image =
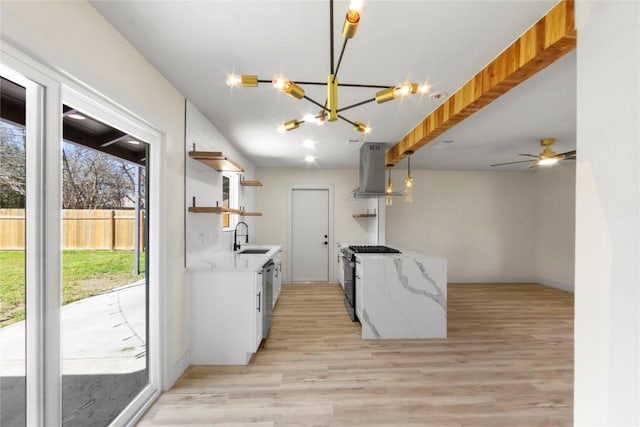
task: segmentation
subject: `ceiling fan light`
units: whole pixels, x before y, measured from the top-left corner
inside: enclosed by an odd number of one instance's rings
[[[542,158],[538,161],[538,165],[541,166],[550,166],[555,164],[558,163],[558,159],[555,157],[551,157],[547,158]]]
[[[368,134],[371,133],[371,127],[359,121],[355,121],[357,122],[354,122],[354,129],[359,132],[364,134]]]
[[[278,126],[277,131],[282,134],[288,131],[299,128],[299,124],[300,122],[296,119],[295,119],[285,122]]]

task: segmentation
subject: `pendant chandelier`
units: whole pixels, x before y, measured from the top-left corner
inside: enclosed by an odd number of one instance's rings
[[[407,204],[413,202],[413,178],[411,174],[411,170],[410,159],[414,151],[405,151],[405,154],[407,154],[408,167],[408,171],[405,180],[404,196],[404,200]]]
[[[385,188],[385,205],[390,207],[393,203],[393,196],[395,195],[393,191],[393,185],[391,181],[391,168],[395,165],[391,164],[387,164],[388,172],[388,182]]]
[[[338,74],[347,43],[351,39],[355,36],[361,16],[363,0],[351,0],[350,4],[346,13],[342,30],[343,42],[336,66],[334,61],[333,0],[329,0],[330,34],[330,69],[326,82],[308,81],[292,81],[281,75],[274,76],[272,80],[262,79],[255,75],[242,75],[228,74],[226,82],[230,87],[256,87],[261,83],[272,83],[276,89],[298,100],[304,99],[320,109],[316,115],[307,115],[301,118],[289,120],[279,125],[277,131],[282,133],[296,129],[303,123],[314,123],[321,125],[327,121],[332,122],[341,120],[350,124],[354,130],[364,134],[370,133],[372,129],[369,125],[357,120],[353,121],[345,117],[342,113],[347,110],[373,102],[380,104],[402,97],[418,93],[425,94],[429,93],[430,88],[429,84],[407,83],[394,85],[347,84],[338,82]],[[373,97],[341,108],[338,103],[338,87],[351,87],[380,89]],[[305,95],[304,85],[322,85],[327,87],[327,95],[324,104]],[[435,93],[430,96],[434,99],[439,99],[445,94],[441,93]]]

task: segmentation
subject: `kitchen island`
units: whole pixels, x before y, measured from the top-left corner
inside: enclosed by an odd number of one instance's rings
[[[400,249],[400,254],[372,254],[364,253],[356,254],[355,266],[356,298],[355,309],[362,326],[362,338],[367,339],[406,339],[447,338],[447,262],[445,258],[431,256],[413,251]]]

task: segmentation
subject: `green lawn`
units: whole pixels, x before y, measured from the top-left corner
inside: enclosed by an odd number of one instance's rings
[[[116,251],[64,250],[62,256],[63,260],[62,267],[63,284],[62,295],[63,304],[67,304],[138,280],[144,277],[144,273],[138,276],[133,276],[133,251]],[[25,260],[23,251],[0,251],[0,327],[10,324],[23,319],[25,314],[24,302]],[[140,267],[144,272],[144,254],[143,252]]]

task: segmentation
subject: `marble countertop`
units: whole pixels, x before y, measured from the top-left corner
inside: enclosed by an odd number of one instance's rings
[[[391,257],[401,257],[412,259],[430,259],[434,260],[443,259],[445,257],[429,255],[421,252],[406,249],[392,245],[386,244],[381,246],[387,246],[400,251],[402,253],[355,253],[355,257],[366,257],[373,260],[377,259],[380,260]],[[351,245],[374,245],[366,242],[338,242],[339,247],[347,247]]]
[[[263,265],[277,253],[281,249],[281,245],[243,245],[239,251],[235,252],[229,250],[225,251],[212,251],[191,262],[187,269],[194,271],[210,270],[221,271],[260,271]],[[239,254],[245,249],[270,249],[266,254]]]

